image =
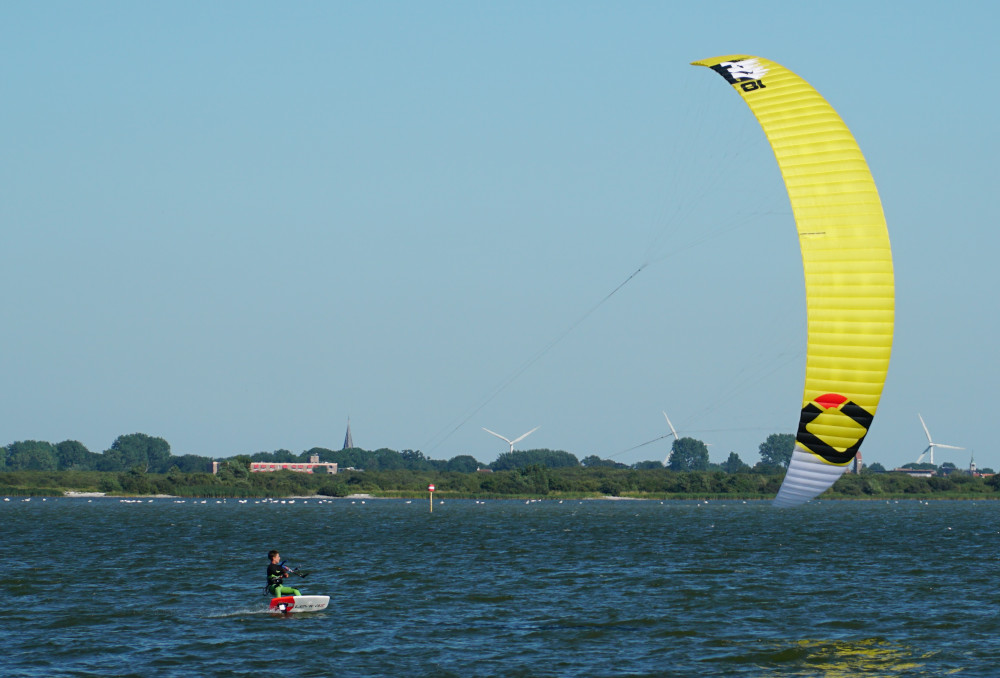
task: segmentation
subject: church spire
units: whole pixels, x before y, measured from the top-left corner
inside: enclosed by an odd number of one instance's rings
[[[343,446],[343,450],[354,448],[354,443],[353,443],[350,425],[350,419],[348,418],[347,428]]]

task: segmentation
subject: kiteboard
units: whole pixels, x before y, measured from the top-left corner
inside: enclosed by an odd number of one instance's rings
[[[302,595],[300,596],[286,596],[271,598],[269,606],[269,610],[275,612],[286,613],[297,612],[314,612],[326,609],[329,603],[330,597],[321,595]]]

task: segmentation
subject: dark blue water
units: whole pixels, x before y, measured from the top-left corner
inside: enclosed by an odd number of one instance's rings
[[[0,618],[4,641],[0,672],[5,676],[190,676],[194,675],[395,676],[857,676],[1000,675],[999,587],[1000,502],[824,502],[782,511],[758,502],[565,501],[446,501],[429,514],[427,501],[298,500],[294,503],[142,501],[13,498],[0,504],[9,591]],[[295,581],[305,593],[331,595],[328,611],[283,617],[266,612],[261,589],[270,548],[311,574]]]

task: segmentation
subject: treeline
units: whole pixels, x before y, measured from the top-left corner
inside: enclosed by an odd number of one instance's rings
[[[286,449],[225,458],[213,458],[190,454],[174,456],[166,439],[139,433],[119,436],[104,453],[93,453],[78,441],[68,440],[56,444],[31,440],[14,442],[0,448],[0,471],[83,471],[126,472],[137,468],[146,473],[166,473],[173,469],[185,473],[211,472],[214,460],[226,465],[241,464],[248,467],[250,462],[304,463],[317,456],[323,462],[337,463],[341,469],[431,471],[469,473],[482,468],[501,470],[536,464],[554,467],[580,466],[579,460],[571,453],[542,449],[501,454],[493,464],[483,464],[470,455],[460,455],[448,460],[429,459],[421,451],[405,450],[399,452],[385,448],[370,451],[359,448],[336,450],[316,447],[296,454]]]
[[[273,473],[248,473],[242,464],[230,460],[214,478],[220,490],[233,491],[228,496],[281,496],[314,494],[337,497],[353,494],[368,494],[384,497],[410,497],[426,495],[428,485],[434,484],[438,495],[458,498],[547,497],[591,497],[604,496],[649,498],[704,497],[752,499],[772,498],[777,492],[784,477],[784,468],[772,473],[741,472],[732,474],[722,470],[678,471],[664,468],[594,465],[571,464],[561,455],[544,457],[553,462],[563,461],[562,466],[532,463],[495,470],[484,467],[477,471],[465,472],[433,469],[415,470],[400,468],[341,472],[334,476],[315,475],[284,471]],[[843,475],[823,497],[844,497],[987,496],[1000,491],[1000,475],[984,478],[958,473],[945,477],[915,478],[903,473],[882,473],[867,471],[859,475]],[[501,463],[532,459],[531,451],[524,451]]]
[[[81,442],[69,440],[54,444],[43,441],[20,441],[11,443],[0,449],[0,471],[88,471],[121,472],[137,468],[144,472],[165,473],[174,468],[182,472],[206,472],[211,470],[212,459],[196,455],[173,456],[166,440],[140,433],[118,436],[109,449],[100,454],[91,452]]]
[[[484,464],[470,455],[460,455],[447,460],[428,459],[421,451],[381,449],[371,451],[358,448],[338,450],[316,447],[297,454],[285,449],[258,452],[227,458],[213,458],[190,454],[174,456],[166,439],[141,433],[121,435],[102,453],[91,452],[80,441],[70,440],[57,443],[30,440],[13,442],[0,449],[0,471],[52,471],[57,470],[123,472],[138,468],[147,473],[166,473],[174,468],[183,473],[210,472],[213,461],[232,462],[247,465],[251,462],[304,463],[317,456],[321,462],[337,463],[340,469],[362,469],[368,471],[401,470],[469,473],[482,469],[501,471],[539,465],[549,468],[592,467],[648,469],[665,468],[661,461],[645,461],[630,465],[592,455],[581,460],[571,453],[559,450],[537,449],[503,453],[492,463]],[[706,444],[693,438],[683,438],[674,441],[666,468],[677,471],[719,470],[731,473],[750,472],[768,474],[782,471],[791,453],[795,438],[788,434],[773,434],[759,446],[760,461],[752,467],[745,463],[733,452],[724,464],[710,464]]]
[[[776,494],[784,475],[714,471],[675,471],[661,467],[648,469],[574,466],[548,467],[536,464],[508,470],[469,472],[401,469],[345,472],[335,475],[288,472],[252,473],[243,464],[230,461],[217,473],[184,473],[175,468],[165,473],[148,473],[137,467],[125,472],[73,471],[0,471],[0,495],[61,496],[65,491],[94,492],[125,496],[160,495],[226,498],[309,496],[342,497],[358,493],[382,497],[425,497],[428,484],[435,484],[438,496],[456,498],[577,498],[590,497],[768,499]],[[947,477],[915,478],[902,473],[866,473],[845,475],[820,498],[1000,498],[1000,476],[985,478],[956,473]]]
[[[281,497],[307,495],[338,497],[361,493],[387,497],[420,496],[432,482],[440,495],[455,497],[668,497],[771,498],[777,492],[794,445],[794,436],[774,433],[759,445],[760,460],[750,467],[733,452],[723,464],[710,464],[705,443],[691,438],[675,439],[667,465],[655,460],[628,465],[591,455],[580,460],[569,452],[545,449],[507,452],[488,466],[465,454],[446,460],[429,459],[419,451],[310,448],[297,455],[285,449],[215,460],[194,455],[173,456],[165,439],[139,433],[120,436],[103,454],[92,453],[78,442],[20,441],[0,448],[0,494],[59,495],[68,490],[100,492],[113,495],[170,495],[184,497]],[[860,475],[845,474],[823,497],[961,497],[994,495],[1000,488],[1000,475],[985,479],[957,471],[948,463],[936,470],[950,473],[942,477],[914,478],[902,473],[885,473],[877,463]],[[250,473],[250,462],[306,463],[313,457],[340,465],[338,475],[290,472]],[[212,461],[219,461],[218,474],[211,473]]]

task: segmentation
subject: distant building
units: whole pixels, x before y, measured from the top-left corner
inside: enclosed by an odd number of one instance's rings
[[[916,469],[903,467],[905,468],[898,468],[894,469],[894,472],[901,472],[913,477],[929,478],[935,475],[933,469]]]
[[[338,463],[319,462],[319,455],[312,455],[308,463],[296,462],[252,462],[250,466],[250,472],[273,472],[283,470],[308,473],[317,473],[338,474]]]

